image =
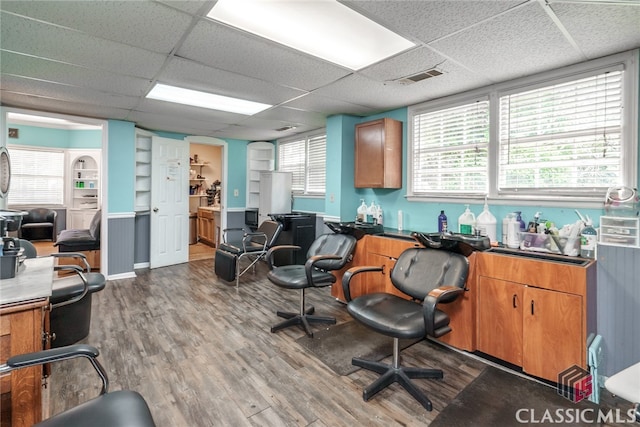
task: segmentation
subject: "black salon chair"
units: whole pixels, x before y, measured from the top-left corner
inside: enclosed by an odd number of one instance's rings
[[[143,397],[135,391],[123,390],[108,392],[109,383],[106,372],[97,359],[99,353],[96,348],[86,345],[75,345],[71,346],[15,356],[8,359],[6,363],[0,366],[0,374],[4,374],[18,369],[66,360],[79,357],[85,357],[89,360],[102,380],[102,389],[99,396],[41,422],[34,425],[40,427],[62,427],[81,426],[104,427],[151,427],[156,426],[149,408]]]
[[[387,293],[374,293],[362,295],[354,299],[351,298],[351,279],[361,273],[382,271],[382,267],[353,267],[344,274],[342,282],[348,311],[352,317],[378,333],[393,337],[393,358],[391,364],[354,358],[351,364],[382,374],[376,381],[364,389],[363,397],[366,402],[380,391],[395,382],[401,385],[430,412],[433,404],[427,397],[410,379],[415,378],[443,378],[443,370],[408,367],[400,366],[399,339],[419,339],[427,336],[438,338],[451,331],[448,315],[437,308],[437,304],[450,303],[463,293],[469,267],[467,258],[463,255],[444,250],[425,248],[410,248],[401,253],[390,274],[391,282],[398,290],[412,298],[411,300]]]
[[[305,289],[310,288],[325,287],[334,284],[337,278],[330,272],[342,269],[351,259],[356,245],[356,237],[345,234],[323,234],[314,240],[307,252],[307,262],[303,265],[288,265],[275,267],[273,263],[273,256],[277,251],[286,250],[299,250],[300,246],[290,245],[281,245],[273,247],[267,254],[267,260],[270,270],[266,277],[274,284],[283,288],[300,290],[300,298],[299,313],[277,311],[278,316],[288,319],[270,328],[272,333],[288,327],[296,325],[301,326],[309,337],[314,336],[310,328],[310,323],[319,323],[336,324],[335,318],[313,315],[314,307],[305,308]]]
[[[73,265],[56,265],[53,271],[68,271],[75,274],[61,276],[54,279],[50,301],[52,309],[50,313],[50,329],[52,337],[51,347],[55,348],[73,344],[87,337],[90,331],[92,308],[92,295],[104,289],[106,285],[106,279],[103,274],[92,271],[85,255],[80,253],[55,253],[50,255],[57,258],[69,258],[76,259],[83,266]],[[37,250],[31,242],[24,240],[20,240],[20,247],[24,249],[23,255],[28,258],[33,258],[37,256]]]
[[[35,208],[27,211],[27,215],[22,216],[22,222],[18,234],[19,238],[32,241],[41,240],[47,240],[56,241],[56,222],[57,214],[55,210],[46,208]]]
[[[268,250],[274,245],[278,238],[282,229],[282,223],[270,220],[265,220],[260,225],[255,232],[248,232],[242,228],[230,228],[223,230],[223,241],[216,250],[214,265],[214,269],[217,276],[222,278],[227,281],[236,281],[236,286],[239,286],[240,277],[251,268],[255,273],[255,267],[256,263],[264,258]],[[245,268],[241,270],[241,262],[246,258],[251,261]]]

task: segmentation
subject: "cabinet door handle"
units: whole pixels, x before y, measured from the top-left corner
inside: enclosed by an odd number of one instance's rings
[[[513,308],[517,308],[517,294],[513,294],[512,302]]]
[[[531,315],[534,315],[534,300],[531,300]]]

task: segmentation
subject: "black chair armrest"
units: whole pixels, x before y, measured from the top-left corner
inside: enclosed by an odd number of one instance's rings
[[[222,234],[223,242],[227,243],[227,236],[229,232],[242,232],[243,236],[243,239],[246,234],[246,230],[243,228],[226,228],[222,230]]]
[[[87,272],[91,272],[91,268],[86,256],[84,254],[76,252],[64,252],[62,253],[52,253],[50,256],[57,258],[76,258],[81,260],[84,265]]]
[[[264,239],[263,246],[263,251],[267,251],[267,243],[268,237],[265,233],[261,232],[250,232],[244,234],[243,243],[243,248],[244,252],[247,252],[247,246],[246,248],[247,243],[253,242],[253,238],[260,238]],[[260,242],[256,242],[254,243],[258,243]]]
[[[273,260],[274,253],[279,251],[286,250],[300,250],[301,248],[300,246],[294,245],[277,245],[279,246],[274,246],[269,249],[266,254],[265,257],[266,260],[270,270],[274,269]]]
[[[449,331],[437,332],[435,330],[435,316],[437,303],[449,303],[455,300],[459,296],[465,292],[465,289],[454,286],[442,286],[431,291],[424,300],[423,307],[423,311],[427,335],[438,338],[437,337]]]
[[[315,268],[315,264],[320,261],[325,260],[341,260],[342,257],[335,255],[329,254],[323,255],[316,255],[311,257],[306,260],[305,265],[305,271],[307,279],[307,283],[311,286],[315,286],[313,279],[313,269]]]
[[[83,284],[83,292],[75,297],[57,303],[51,304],[52,309],[58,308],[64,306],[72,304],[81,300],[88,293],[89,289],[89,284],[87,279],[82,270],[79,266],[75,265],[64,265],[60,266],[54,266],[54,271],[64,271],[66,270],[75,272],[80,278]]]
[[[6,363],[0,366],[0,373],[10,372],[17,369],[45,364],[80,357],[88,358],[101,379],[103,386],[100,394],[104,394],[108,392],[109,382],[106,372],[97,359],[99,352],[95,347],[84,344],[76,344],[74,345],[14,356],[9,358]]]
[[[359,266],[357,267],[353,267],[348,269],[343,276],[342,281],[343,293],[346,300],[348,302],[352,301],[351,294],[351,282],[352,278],[359,274],[367,272],[383,272],[384,268],[381,266]]]

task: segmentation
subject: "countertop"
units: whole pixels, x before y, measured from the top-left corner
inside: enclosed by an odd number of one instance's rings
[[[26,259],[18,272],[14,278],[0,280],[0,305],[43,299],[50,297],[52,290],[54,258],[48,256],[36,258]]]
[[[198,209],[207,210],[215,212],[220,212],[220,207],[219,205],[217,206],[204,206],[198,207]]]

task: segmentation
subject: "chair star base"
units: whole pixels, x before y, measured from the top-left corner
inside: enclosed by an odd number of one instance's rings
[[[399,365],[399,356],[398,339],[394,337],[394,348],[393,363],[389,364],[357,358],[352,358],[352,365],[360,367],[381,374],[379,378],[363,390],[363,400],[367,401],[379,392],[392,384],[397,382],[404,388],[428,411],[432,411],[432,403],[424,393],[418,389],[411,379],[443,379],[443,371],[439,369],[433,369],[409,367],[403,367]]]
[[[312,315],[314,312],[314,307],[311,307],[302,313],[298,313],[277,311],[276,315],[288,320],[279,323],[271,328],[272,333],[291,326],[300,325],[309,338],[313,338],[313,333],[310,328],[310,324],[313,323],[335,324],[336,320],[335,318],[323,316],[316,316]]]

